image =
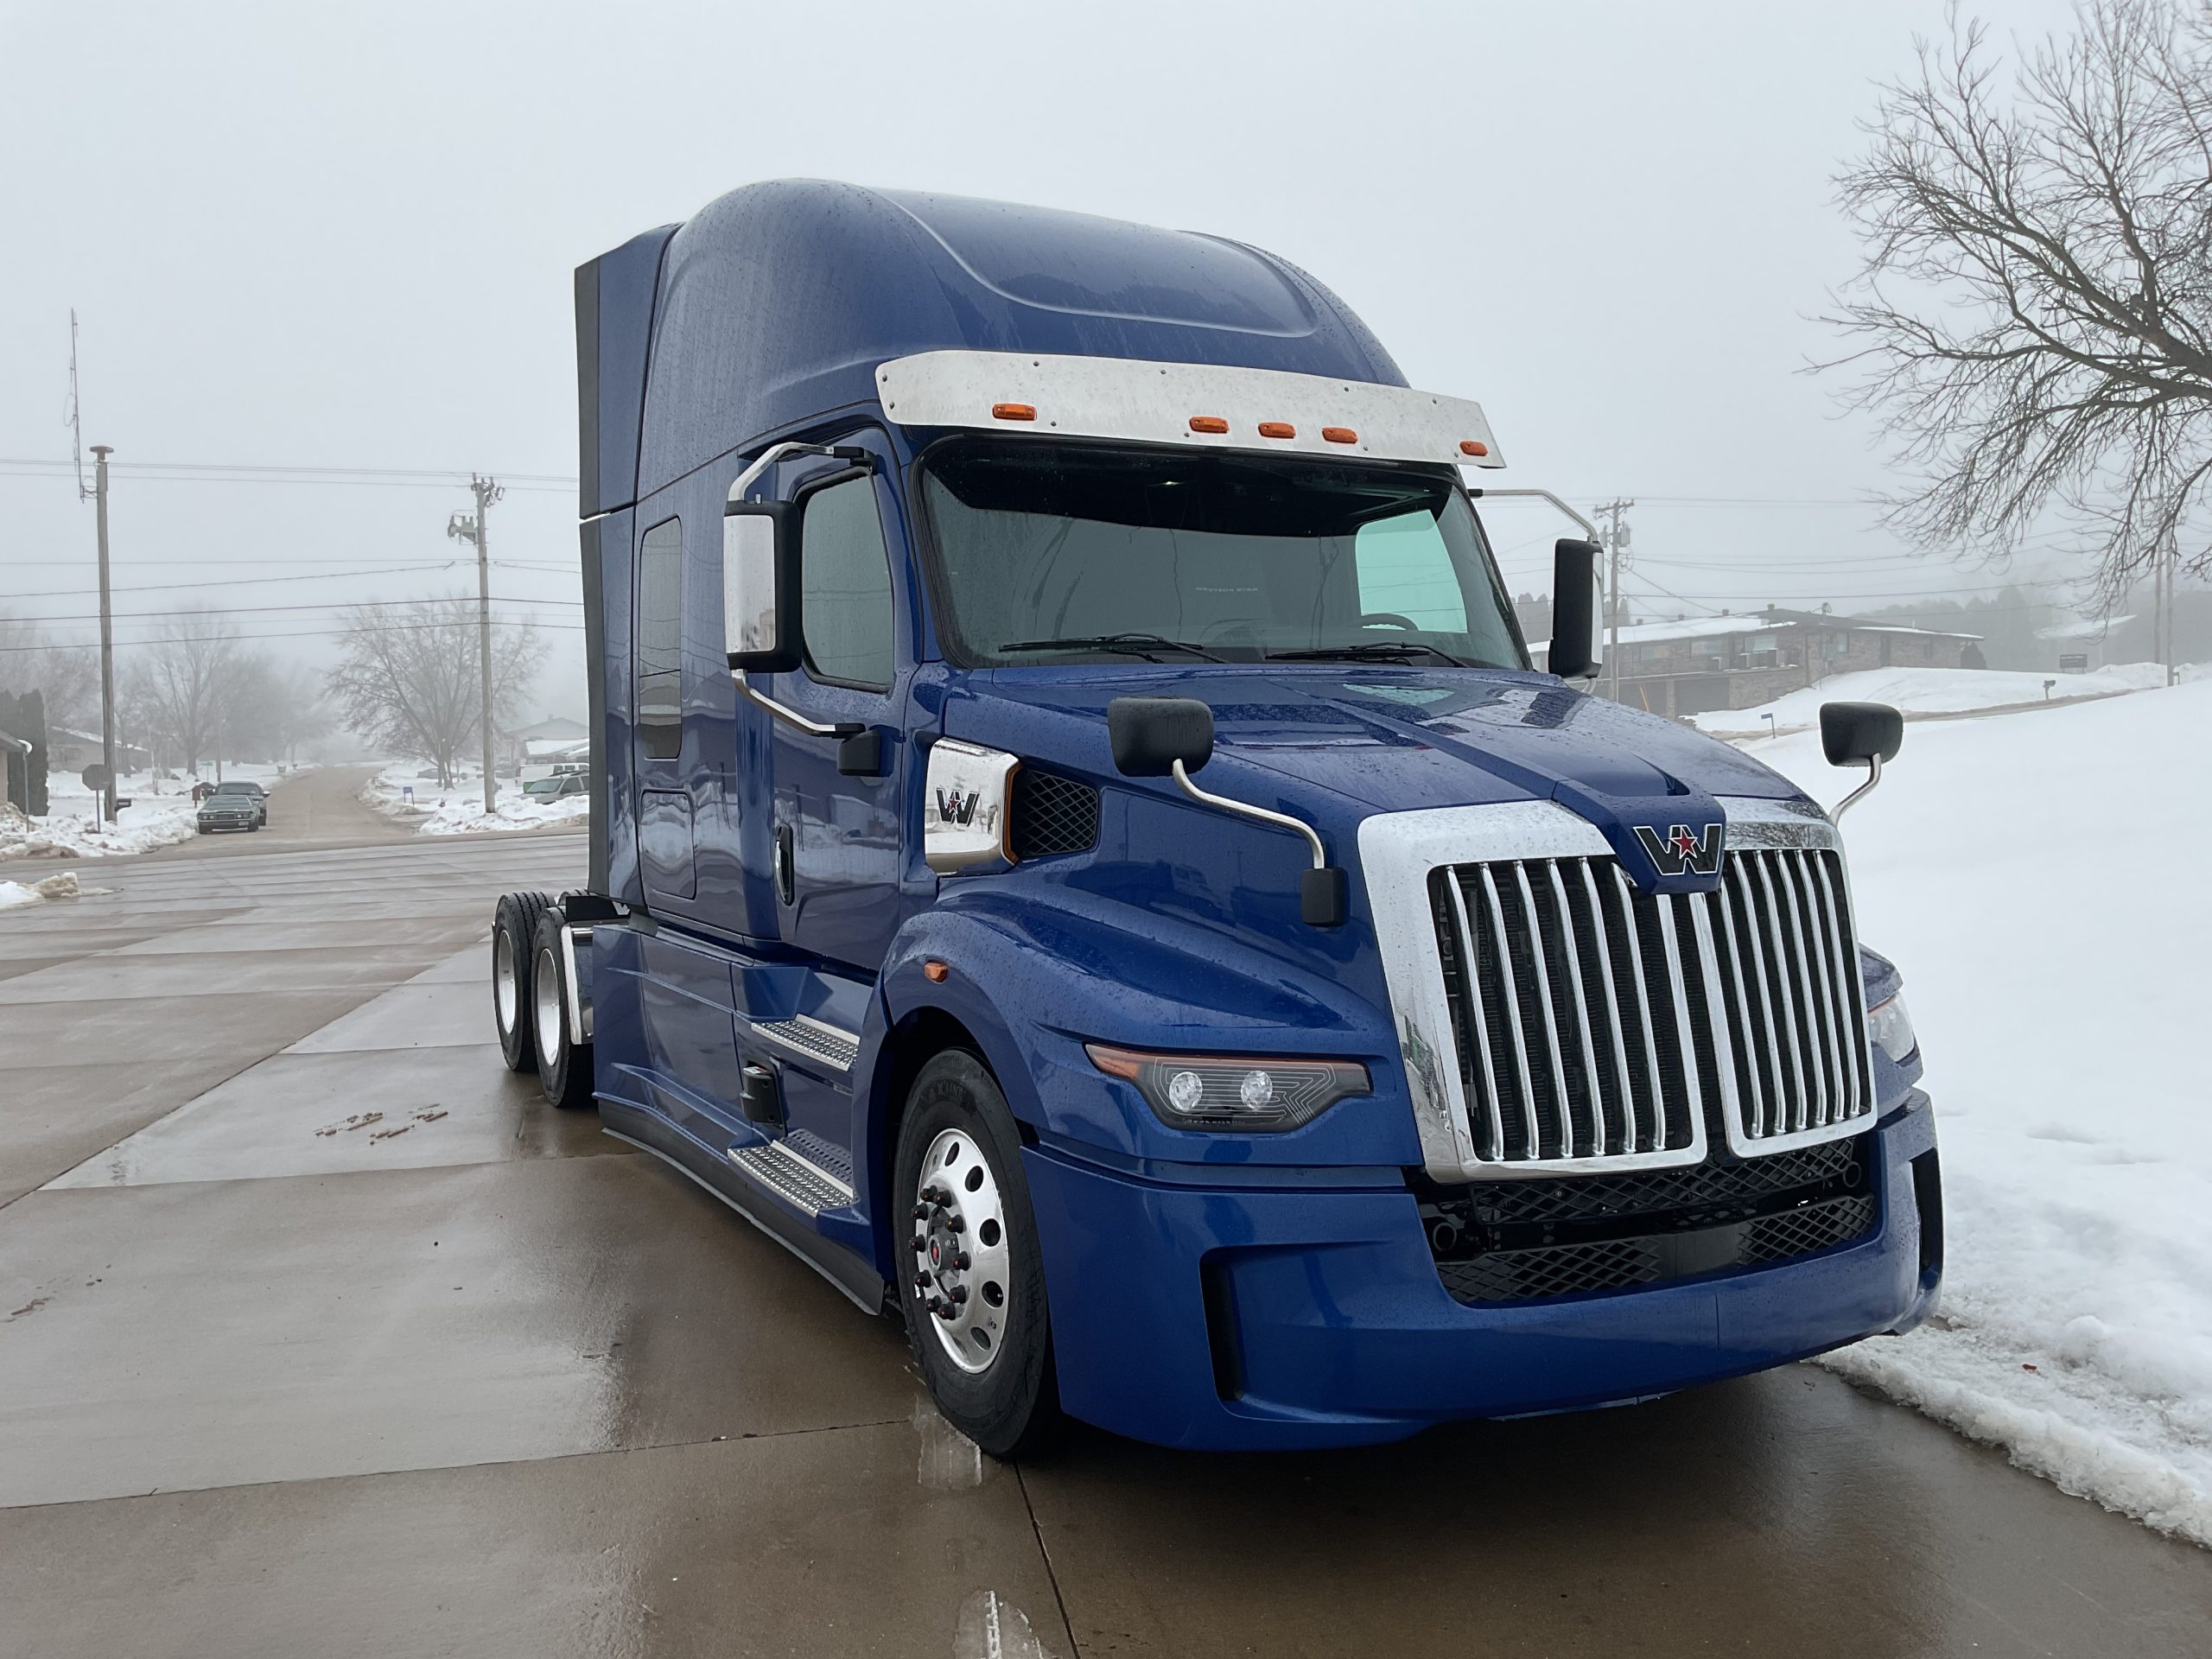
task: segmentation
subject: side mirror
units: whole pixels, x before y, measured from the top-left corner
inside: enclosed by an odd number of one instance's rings
[[[1199,771],[1211,756],[1215,725],[1211,707],[1196,699],[1126,696],[1113,698],[1107,709],[1112,755],[1117,770],[1128,777],[1171,776],[1174,761],[1180,760],[1187,772]]]
[[[1563,538],[1555,543],[1553,597],[1554,631],[1547,664],[1548,671],[1563,678],[1588,677],[1599,672],[1602,657],[1598,632],[1599,614],[1597,564],[1599,549],[1589,541]]]
[[[733,502],[725,506],[723,555],[724,627],[728,665],[734,671],[783,672],[800,666],[801,645],[798,617],[798,517],[790,504]]]
[[[1839,822],[1846,810],[1879,784],[1884,762],[1894,759],[1901,748],[1904,734],[1904,716],[1895,707],[1871,702],[1830,702],[1821,706],[1820,721],[1823,753],[1830,764],[1841,766],[1864,764],[1869,772],[1866,781],[1837,804],[1829,814],[1831,822]]]

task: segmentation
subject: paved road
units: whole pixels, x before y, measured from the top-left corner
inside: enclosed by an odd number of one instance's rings
[[[489,1046],[481,937],[499,889],[573,882],[584,849],[573,836],[270,852],[266,835],[242,853],[113,861],[96,873],[113,893],[0,915],[0,1655],[766,1654],[932,1656],[1778,1655],[2205,1655],[2212,1624],[2212,1555],[2167,1542],[2010,1468],[1999,1458],[1804,1366],[1616,1412],[1447,1429],[1394,1448],[1296,1459],[1178,1456],[1084,1433],[1054,1459],[1014,1471],[984,1463],[927,1408],[897,1337],[687,1182],[535,1099]]]
[[[310,847],[324,850],[388,844],[414,839],[415,830],[361,802],[359,792],[378,768],[365,766],[316,768],[278,783],[270,791],[268,824],[260,831],[200,835],[148,855],[159,858],[255,856]],[[560,830],[526,833],[578,833],[574,826]]]

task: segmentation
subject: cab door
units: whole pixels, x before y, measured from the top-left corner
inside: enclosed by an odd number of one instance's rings
[[[904,544],[888,452],[873,433],[839,441],[879,450],[877,464],[787,463],[779,480],[798,511],[804,664],[791,672],[751,677],[759,691],[798,719],[772,718],[773,868],[781,938],[830,969],[869,976],[880,967],[900,919],[900,779],[907,747],[902,734],[906,689],[912,667],[904,559],[893,556]],[[857,726],[874,737],[874,765],[847,771],[865,755],[840,738],[807,728],[810,726]]]

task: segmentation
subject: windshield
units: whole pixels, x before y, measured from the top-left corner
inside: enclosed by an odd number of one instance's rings
[[[1226,454],[1118,450],[1004,442],[932,449],[924,466],[940,635],[949,655],[968,667],[1065,661],[1321,658],[1526,668],[1528,659],[1469,503],[1455,481],[1429,472]]]
[[[524,785],[524,793],[534,796],[557,795],[563,787],[564,780],[558,776],[531,781]]]
[[[233,782],[220,783],[215,786],[213,792],[217,794],[251,794],[258,792],[258,786],[250,782]]]

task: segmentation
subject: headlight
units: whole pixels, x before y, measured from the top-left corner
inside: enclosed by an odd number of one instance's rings
[[[1193,1130],[1282,1131],[1301,1127],[1338,1100],[1372,1091],[1364,1065],[1347,1061],[1169,1055],[1139,1052],[1093,1044],[1085,1052],[1102,1071],[1132,1081],[1160,1119],[1172,1127]]]
[[[1894,1062],[1903,1063],[1917,1049],[1917,1039],[1902,995],[1891,997],[1867,1014],[1871,1041]]]

